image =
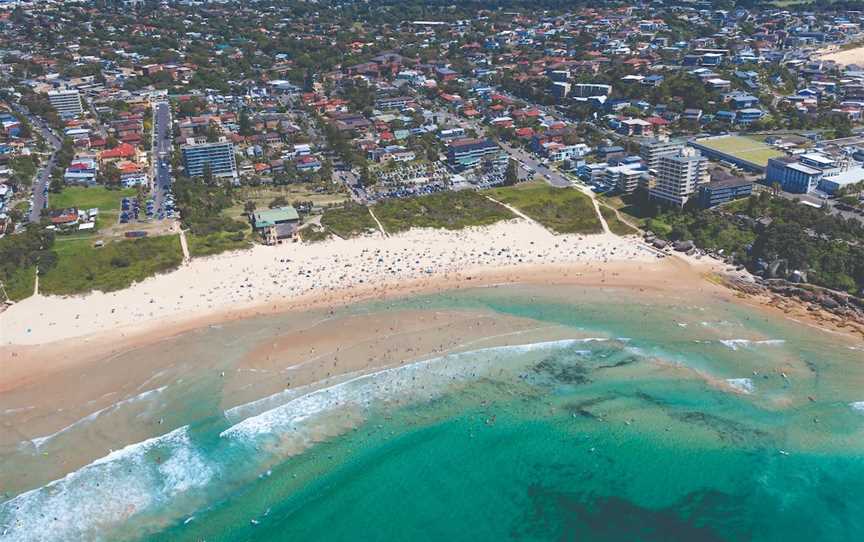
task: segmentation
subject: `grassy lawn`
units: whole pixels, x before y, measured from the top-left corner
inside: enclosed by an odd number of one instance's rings
[[[15,271],[4,284],[6,294],[10,300],[17,301],[28,297],[33,294],[35,284],[36,270],[35,266],[27,266],[29,267],[20,268]]]
[[[396,199],[377,204],[374,208],[375,215],[389,234],[407,230],[413,227],[432,228],[441,228],[455,230],[467,227],[488,225],[515,217],[510,211],[474,191],[461,191],[457,192],[445,192],[414,198]]]
[[[601,213],[606,221],[612,233],[623,236],[630,235],[638,233],[638,231],[619,219],[614,210],[602,204],[601,203],[600,208]]]
[[[534,181],[510,187],[495,188],[485,192],[495,199],[511,205],[554,232],[561,233],[601,233],[602,228],[591,200],[588,196],[573,188],[556,188],[541,182]]]
[[[362,205],[353,203],[346,203],[345,206],[327,209],[322,216],[321,220],[321,224],[330,231],[342,238],[348,238],[358,236],[370,232],[378,231],[377,225],[369,212],[368,208]]]
[[[119,211],[121,197],[137,197],[138,191],[134,188],[129,188],[110,190],[102,186],[88,187],[71,186],[63,189],[59,194],[49,194],[49,207],[55,209],[73,207],[83,209],[98,208],[102,211]]]
[[[227,251],[248,249],[252,246],[252,242],[248,240],[245,233],[241,231],[239,232],[219,232],[203,235],[188,234],[187,237],[189,252],[191,257],[200,257],[212,255]]]
[[[315,207],[324,207],[341,204],[348,200],[348,196],[343,193],[318,193],[308,184],[299,183],[283,186],[242,187],[235,192],[235,204],[226,210],[228,217],[245,220],[244,206],[246,201],[253,201],[258,209],[267,209],[272,201],[278,197],[284,197],[290,205],[296,201],[311,201]]]
[[[64,295],[78,294],[96,290],[105,292],[120,290],[155,274],[171,270],[179,266],[182,261],[182,254],[178,235],[171,235],[130,240],[120,240],[106,243],[102,248],[95,248],[91,239],[67,240],[58,239],[53,248],[58,256],[57,264],[40,278],[40,292],[47,294]]]

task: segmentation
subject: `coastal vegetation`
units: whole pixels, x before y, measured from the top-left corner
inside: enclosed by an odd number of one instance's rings
[[[665,211],[647,220],[647,229],[662,237],[672,240],[692,240],[698,248],[719,252],[754,271],[767,276],[784,276],[793,271],[801,271],[805,276],[807,281],[816,285],[860,295],[864,290],[864,226],[858,221],[831,214],[827,210],[812,207],[786,199],[774,197],[764,192],[715,212],[701,213],[694,211]]]
[[[251,247],[252,243],[247,237],[245,231],[237,231],[235,232],[215,232],[207,234],[199,235],[192,234],[187,236],[188,244],[188,249],[191,257],[200,257],[218,254],[226,251],[247,249]]]
[[[182,219],[182,226],[190,231],[187,236],[189,251],[192,257],[213,255],[229,250],[236,250],[251,247],[249,238],[250,226],[245,222],[226,216],[226,211],[236,202],[231,185],[224,186],[198,183],[190,179],[180,178],[174,186],[177,207]]]
[[[321,225],[336,235],[342,238],[347,238],[359,236],[377,230],[377,225],[371,215],[368,208],[362,205],[352,202],[348,202],[343,205],[338,207],[334,207],[326,210],[321,218]]]
[[[319,224],[311,223],[301,229],[299,233],[302,240],[306,242],[319,242],[332,238],[332,233],[328,230]]]
[[[513,206],[534,220],[556,233],[602,233],[602,227],[590,198],[578,190],[571,188],[556,188],[537,181],[512,186],[492,189],[486,193],[494,199]]]
[[[88,239],[62,241],[55,243],[56,263],[40,275],[40,293],[62,295],[80,294],[96,290],[106,292],[120,290],[156,274],[177,268],[183,260],[178,235],[165,236],[108,242],[99,248]]]
[[[599,208],[603,217],[607,223],[611,232],[617,235],[623,236],[637,234],[639,231],[634,228],[620,219],[619,218],[614,209],[601,204]]]
[[[54,242],[54,233],[41,226],[33,224],[29,226],[21,233],[17,235],[8,235],[0,238],[0,281],[9,300],[16,301],[32,295],[37,267],[44,273],[56,263],[56,255],[51,249]],[[1,296],[0,301],[5,301]]]
[[[466,190],[455,192],[442,192],[421,197],[390,200],[376,205],[373,210],[386,231],[392,234],[412,228],[440,228],[452,230],[462,229],[466,227],[491,225],[499,221],[514,218],[513,214],[504,207],[473,191]]]

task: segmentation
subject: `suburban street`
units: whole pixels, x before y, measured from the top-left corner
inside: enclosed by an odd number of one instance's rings
[[[162,211],[164,201],[170,190],[171,184],[171,176],[170,169],[172,146],[171,114],[170,105],[166,102],[158,102],[154,108],[152,167],[153,191],[156,209]]]
[[[47,208],[48,202],[47,190],[51,172],[56,162],[56,153],[62,145],[62,141],[42,119],[34,115],[24,106],[20,104],[12,104],[15,111],[26,117],[34,129],[38,129],[47,143],[51,146],[53,150],[48,160],[38,171],[32,187],[32,204],[28,218],[30,222],[39,222],[42,209]]]

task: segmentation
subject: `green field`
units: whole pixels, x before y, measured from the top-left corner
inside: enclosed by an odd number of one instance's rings
[[[347,238],[358,236],[367,233],[377,231],[378,227],[371,215],[368,208],[362,205],[354,203],[346,203],[344,206],[327,209],[320,220],[323,227],[340,237]]]
[[[182,253],[178,235],[165,236],[109,242],[100,248],[94,246],[91,239],[57,240],[52,248],[57,254],[57,264],[40,277],[40,292],[45,294],[68,295],[84,293],[95,290],[106,292],[120,290],[156,274],[174,269],[182,263]]]
[[[603,230],[593,205],[589,197],[575,188],[556,188],[541,182],[533,181],[515,186],[491,189],[484,193],[499,201],[511,205],[552,231],[559,233],[601,233]]]
[[[56,209],[74,207],[81,209],[99,208],[102,212],[113,211],[119,211],[121,197],[135,197],[138,193],[137,189],[129,188],[110,190],[102,186],[88,187],[71,186],[64,188],[59,194],[49,194],[49,208]]]
[[[472,226],[483,226],[490,225],[499,221],[514,218],[513,214],[506,208],[473,191],[460,191],[458,192],[443,192],[421,197],[389,200],[378,204],[374,207],[375,216],[380,220],[386,232],[395,233],[413,228],[439,228],[457,230]]]
[[[763,167],[767,166],[768,159],[784,156],[784,153],[771,147],[766,144],[747,137],[735,136],[724,136],[722,137],[696,140],[696,143],[705,147]]]

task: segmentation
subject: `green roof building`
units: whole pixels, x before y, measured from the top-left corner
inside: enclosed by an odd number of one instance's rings
[[[299,216],[296,210],[291,206],[286,206],[277,208],[257,211],[252,214],[252,224],[254,229],[260,230],[276,226],[282,224],[293,224],[299,222]]]

